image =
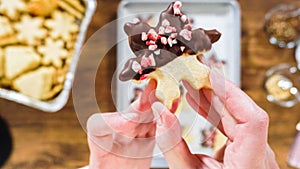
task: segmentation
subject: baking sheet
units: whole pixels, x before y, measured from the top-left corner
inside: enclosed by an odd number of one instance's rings
[[[34,99],[31,98],[25,95],[15,91],[3,89],[4,88],[0,88],[0,97],[3,98],[23,104],[46,112],[56,112],[62,108],[66,103],[69,97],[70,90],[72,86],[72,82],[73,80],[76,67],[79,58],[79,54],[84,40],[88,25],[90,23],[91,19],[92,16],[96,8],[96,0],[85,0],[86,8],[85,14],[80,26],[80,30],[76,40],[75,49],[72,59],[71,64],[66,76],[66,80],[64,82],[63,90],[54,99],[47,101],[42,101]]]
[[[213,44],[213,48],[210,53],[206,53],[206,57],[210,57],[213,55],[220,61],[225,63],[224,71],[226,76],[236,84],[240,86],[240,13],[239,4],[233,0],[214,0],[208,1],[202,0],[182,0],[182,10],[188,17],[193,19],[193,29],[200,27],[206,29],[216,29],[223,34],[222,35],[219,41]],[[123,29],[124,23],[133,21],[133,20],[138,17],[146,19],[150,16],[154,19],[150,19],[151,26],[155,26],[159,17],[160,12],[164,10],[168,6],[171,1],[166,1],[162,2],[157,0],[152,1],[130,0],[121,1],[118,11],[118,29],[117,27],[118,39],[124,39],[118,43],[117,53],[118,53],[117,73],[119,74],[125,63],[130,57],[135,57],[129,46],[127,36]],[[178,115],[179,122],[183,128],[187,128],[188,132],[183,137],[188,140],[188,144],[192,152],[211,155],[214,153],[211,148],[203,147],[200,143],[203,138],[200,133],[210,127],[212,127],[194,111],[186,105],[183,105],[185,112]],[[141,89],[146,85],[145,82],[141,84],[136,84],[130,81],[126,82],[123,82],[117,79],[117,92],[116,101],[118,110],[122,110],[126,108],[135,97],[135,90],[141,88]],[[156,147],[153,160],[151,166],[153,168],[158,168],[167,167],[167,164],[157,147]]]

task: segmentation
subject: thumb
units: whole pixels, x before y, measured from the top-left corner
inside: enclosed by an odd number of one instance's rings
[[[167,109],[163,104],[159,102],[154,102],[151,107],[156,121],[156,141],[158,145],[162,152],[165,152],[173,148],[182,140],[181,133],[181,128],[178,120],[176,116]]]
[[[152,106],[153,113],[157,123],[156,134],[156,142],[158,146],[162,152],[170,168],[197,168],[199,165],[199,161],[196,156],[192,155],[189,150],[188,146],[181,136],[181,128],[179,123],[175,115],[170,112],[164,105],[156,101]]]

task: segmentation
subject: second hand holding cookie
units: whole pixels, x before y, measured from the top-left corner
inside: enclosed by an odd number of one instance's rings
[[[188,90],[187,99],[189,103],[198,113],[220,129],[228,138],[227,143],[216,153],[214,158],[205,155],[197,154],[191,154],[187,145],[180,135],[175,133],[181,133],[180,127],[175,116],[166,109],[162,104],[158,103],[153,104],[152,109],[159,114],[160,119],[156,130],[157,142],[162,151],[171,169],[200,169],[204,168],[209,169],[216,169],[220,168],[231,169],[278,169],[274,154],[267,141],[268,127],[268,117],[267,113],[254,103],[254,101],[237,87],[222,76],[217,70],[213,68],[210,74],[210,78],[212,86],[212,91],[206,89],[196,90],[186,83],[185,86]],[[165,149],[166,144],[167,145],[174,140],[182,140],[173,149]],[[167,134],[171,131],[174,134]]]

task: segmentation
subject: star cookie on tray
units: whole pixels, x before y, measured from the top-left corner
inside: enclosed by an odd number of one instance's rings
[[[26,5],[24,1],[22,0],[0,0],[0,13],[3,14],[7,15],[9,18],[15,20],[19,16],[19,12],[22,11],[26,11]]]
[[[46,36],[47,32],[47,30],[41,26],[43,26],[43,19],[39,17],[32,17],[29,15],[23,15],[20,22],[15,23],[14,27],[18,32],[17,37],[20,42],[30,45],[37,45],[39,44],[41,39],[42,39]]]
[[[55,11],[52,15],[52,19],[50,19],[46,20],[45,25],[45,26],[51,30],[50,34],[52,38],[57,39],[57,38],[61,38],[66,41],[69,41],[72,37],[72,33],[76,33],[79,31],[79,27],[76,23],[76,18],[73,16],[65,12]]]
[[[56,67],[62,67],[63,61],[63,59],[67,58],[69,52],[65,49],[64,48],[64,42],[61,40],[56,40],[56,41],[50,38],[48,38],[46,39],[46,43],[44,46],[40,46],[39,45],[38,50],[43,56],[42,63],[46,65],[52,64]]]

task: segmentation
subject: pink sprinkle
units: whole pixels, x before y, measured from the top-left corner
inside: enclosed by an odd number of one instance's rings
[[[157,49],[157,45],[149,45],[148,49],[153,51]]]
[[[142,32],[142,38],[141,36],[142,41],[146,41],[148,38],[146,33],[144,32]]]
[[[167,38],[166,37],[162,37],[161,39],[161,43],[165,45],[168,43],[167,40]]]
[[[184,29],[191,30],[192,30],[192,25],[190,24],[186,24],[185,26],[184,24]]]
[[[132,65],[132,69],[134,72],[138,72],[142,69],[140,64],[138,62],[134,61]]]
[[[145,74],[141,76],[140,79],[140,80],[144,80],[148,78],[149,75],[147,74]]]
[[[173,6],[173,8],[181,8],[182,6],[182,5],[181,1],[176,1]]]
[[[148,58],[149,62],[151,66],[155,66],[156,65],[155,60],[153,54],[151,54]]]
[[[151,65],[151,60],[147,58],[144,56],[143,57],[141,61],[141,66],[146,68],[147,67],[150,65]]]
[[[147,37],[152,40],[155,41],[157,40],[158,36],[157,32],[153,29],[150,29],[147,34]]]
[[[146,40],[146,45],[155,45],[155,41],[151,40],[147,41]]]
[[[186,29],[182,29],[184,30],[180,30],[182,31],[178,34],[188,41],[190,41],[192,38],[192,32]]]

